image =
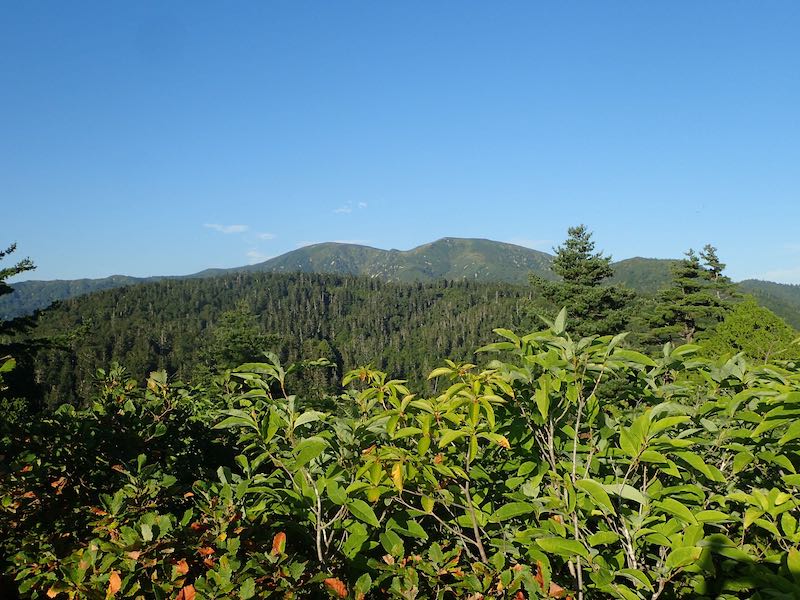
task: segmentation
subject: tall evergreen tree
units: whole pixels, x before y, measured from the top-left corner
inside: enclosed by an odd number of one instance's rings
[[[584,225],[568,228],[568,239],[555,249],[556,255],[551,266],[553,273],[559,277],[560,281],[549,281],[537,275],[530,275],[530,281],[536,293],[534,308],[553,315],[562,307],[566,306],[572,331],[579,336],[612,334],[623,330],[629,319],[630,310],[635,293],[623,287],[606,285],[605,281],[612,276],[611,257],[595,251],[595,243],[591,240],[592,234]]]
[[[680,343],[692,343],[707,332],[712,332],[731,310],[736,296],[735,286],[727,276],[723,275],[725,264],[720,261],[715,248],[707,244],[699,255],[692,249],[686,251],[684,259],[676,263],[672,269],[672,281],[670,286],[659,293],[649,319],[652,329],[650,341],[656,343],[663,343],[669,341]]]
[[[19,274],[35,269],[35,265],[28,257],[20,260],[13,265],[8,267],[0,268],[0,296],[11,293],[13,289],[6,280]],[[7,336],[11,333],[21,328],[25,319],[19,319],[15,321],[5,321],[0,320],[0,361],[2,361],[8,342]],[[14,242],[4,250],[0,252],[0,261],[1,261],[16,251],[16,244]]]
[[[9,372],[15,367],[17,358],[17,345],[11,342],[11,335],[25,328],[31,319],[17,319],[6,322],[0,320],[0,393],[5,389],[3,374]],[[25,258],[8,267],[0,268],[0,296],[11,293],[13,289],[6,280],[16,275],[35,269],[33,262],[29,258]],[[0,261],[6,258],[16,250],[16,244],[12,243],[4,250],[0,251]],[[4,403],[0,403],[0,408],[7,409]],[[7,417],[7,410],[3,410]]]

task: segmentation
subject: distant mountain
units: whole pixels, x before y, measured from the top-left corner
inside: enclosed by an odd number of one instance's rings
[[[550,279],[555,278],[549,268],[554,258],[551,254],[512,244],[482,239],[445,238],[405,251],[379,249],[361,245],[329,242],[307,246],[257,264],[227,269],[210,269],[173,279],[211,277],[237,272],[298,272],[343,274],[363,276],[398,282],[432,281],[444,279],[453,280],[491,281],[525,284],[531,272]],[[29,281],[13,284],[14,292],[0,298],[0,319],[8,319],[28,314],[49,306],[52,302],[102,290],[160,280],[168,277],[136,278],[116,275],[108,278],[67,281]],[[613,263],[615,273],[611,283],[620,283],[642,293],[653,294],[670,282],[670,267],[675,260],[634,257]],[[800,286],[780,284],[748,279],[741,284],[741,290],[752,295],[795,327],[800,328]]]
[[[671,280],[671,267],[676,261],[672,259],[659,259],[635,257],[613,263],[614,274],[610,282],[622,284],[641,293],[654,294],[669,284]]]
[[[114,275],[105,278],[95,279],[60,280],[33,280],[10,284],[14,291],[9,294],[0,297],[0,320],[8,320],[13,318],[30,314],[39,309],[43,309],[57,301],[84,295],[99,291],[150,282],[163,279],[159,277],[140,278],[118,275]]]
[[[497,281],[512,283],[526,283],[530,272],[552,277],[549,267],[553,257],[546,253],[512,244],[481,239],[444,238],[431,243],[422,245],[407,251],[385,250],[352,244],[324,243],[305,247],[244,269],[255,272],[309,272],[359,275],[399,282],[428,281],[444,279],[453,280]]]

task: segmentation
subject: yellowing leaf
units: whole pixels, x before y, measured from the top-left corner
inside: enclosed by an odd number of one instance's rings
[[[393,465],[391,475],[392,473],[392,479],[397,490],[403,492],[403,476],[402,463],[398,462]]]

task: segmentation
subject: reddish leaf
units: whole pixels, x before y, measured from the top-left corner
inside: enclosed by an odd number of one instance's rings
[[[537,561],[536,572],[534,578],[542,590],[544,592],[544,579],[542,569],[542,565],[541,561]]]
[[[20,472],[22,473],[26,473],[32,471],[33,469],[32,465],[29,464],[22,468]]]
[[[335,595],[340,598],[346,598],[348,594],[347,587],[342,581],[337,578],[329,578],[324,580],[324,583],[328,590]]]
[[[186,575],[189,571],[189,567],[187,562],[185,559],[181,559],[181,560],[177,562],[176,567],[177,571],[182,575]]]
[[[198,553],[202,556],[208,556],[214,553],[215,552],[214,548],[204,546],[198,549]]]
[[[175,600],[194,600],[196,594],[195,589],[193,585],[187,585],[182,588],[178,594]]]
[[[109,596],[113,597],[120,590],[122,583],[121,579],[119,575],[116,571],[112,571],[109,577],[109,580],[107,592],[107,597]]]
[[[286,535],[284,532],[280,532],[275,535],[273,540],[271,553],[274,555],[278,555],[283,553],[285,549],[286,541]]]
[[[548,595],[553,598],[560,598],[564,597],[565,593],[565,589],[557,584],[551,581],[549,586]]]

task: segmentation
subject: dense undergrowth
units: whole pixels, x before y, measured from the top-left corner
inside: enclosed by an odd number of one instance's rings
[[[667,346],[658,360],[620,346],[624,336],[572,339],[565,333],[563,312],[548,330],[523,336],[497,329],[503,340],[480,349],[484,366],[446,361],[431,373],[439,392],[422,397],[382,372],[363,367],[345,375],[341,397],[295,397],[286,386],[296,368],[315,368],[313,362],[282,368],[274,356],[224,372],[203,387],[187,387],[154,371],[143,388],[120,367],[97,373],[95,390],[82,408],[66,405],[43,419],[10,421],[0,440],[0,552],[4,598],[277,598],[331,597],[346,598],[792,598],[800,596],[800,473],[800,369],[790,362],[751,366],[740,356],[725,360],[702,358],[697,345]]]

